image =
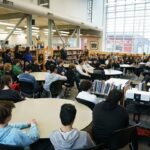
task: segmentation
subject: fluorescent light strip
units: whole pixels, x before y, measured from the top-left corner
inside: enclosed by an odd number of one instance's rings
[[[4,32],[0,32],[0,34],[8,34],[8,32],[2,31]]]
[[[2,22],[0,22],[0,25],[4,25],[11,26],[15,26],[15,24],[8,23]]]
[[[6,27],[6,29],[10,29],[13,30],[15,28],[12,27]],[[23,30],[20,28],[16,28],[16,30],[21,31]]]
[[[71,32],[64,31],[60,31],[60,33],[65,34],[69,34]]]
[[[48,5],[48,3],[44,3],[39,5],[44,6]]]
[[[39,30],[39,27],[36,27],[32,26],[32,29]],[[25,26],[23,27],[27,28],[27,26]]]
[[[43,30],[48,32],[48,29],[45,29]],[[56,30],[52,30],[52,32],[56,32]]]
[[[32,32],[39,33],[39,30],[32,30]]]
[[[60,34],[63,36],[68,36],[68,34]]]

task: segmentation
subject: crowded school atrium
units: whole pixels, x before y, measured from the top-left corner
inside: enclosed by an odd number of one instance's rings
[[[0,150],[115,150],[119,149],[126,150],[150,150],[150,14],[150,0],[0,0]]]

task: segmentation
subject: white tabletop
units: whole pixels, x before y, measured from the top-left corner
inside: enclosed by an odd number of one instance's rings
[[[45,81],[45,79],[47,72],[31,72],[30,74],[34,76],[37,82],[38,81]]]
[[[124,72],[120,71],[111,69],[104,69],[105,75],[109,76],[116,75],[120,75]]]
[[[146,63],[142,62],[138,63],[141,65],[146,65]]]
[[[128,81],[130,80],[126,79],[112,78],[110,78],[110,79],[105,82],[105,83],[109,83],[112,84],[112,83],[116,86],[117,86],[121,85],[121,89],[122,89],[130,82]]]
[[[61,123],[59,117],[60,110],[61,106],[65,103],[70,103],[76,106],[77,112],[76,118],[74,123],[74,127],[80,130],[85,128],[86,127],[91,123],[92,119],[92,111],[87,107],[75,101],[70,100],[58,99],[46,98],[42,98],[40,99],[31,99],[20,102],[19,103],[15,103],[16,108],[14,108],[12,114],[12,118],[11,123],[26,122],[28,122],[33,119],[33,118],[37,120],[38,125],[40,133],[40,137],[42,138],[46,138],[48,137],[50,132],[52,132],[52,131],[60,128],[61,127]]]
[[[120,64],[120,67],[123,68],[130,68],[135,67],[133,65],[125,64]]]

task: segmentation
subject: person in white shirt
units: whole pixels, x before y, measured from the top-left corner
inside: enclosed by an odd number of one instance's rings
[[[92,73],[94,69],[95,68],[91,66],[88,62],[88,60],[85,60],[83,66],[83,68],[86,72],[91,73]]]
[[[50,86],[52,83],[53,82],[59,80],[65,81],[68,79],[66,78],[68,77],[57,74],[57,69],[55,65],[51,65],[50,68],[50,73],[47,73],[46,75],[45,82],[43,86],[45,95],[46,97],[50,97]],[[62,97],[62,93],[61,91],[61,95]],[[60,97],[59,95],[58,97]],[[64,89],[63,90],[64,92]]]
[[[91,82],[87,80],[83,80],[80,85],[80,91],[82,91],[78,93],[77,98],[79,98],[83,100],[91,102],[95,104],[99,103],[98,102],[97,96],[93,94],[89,93],[91,92],[92,85],[92,82]]]
[[[83,67],[84,63],[83,59],[80,59],[79,61],[79,65],[76,65],[76,69],[80,75],[86,77],[84,78],[88,77],[87,78],[91,77],[88,73]]]
[[[147,67],[150,67],[150,57],[146,64]]]

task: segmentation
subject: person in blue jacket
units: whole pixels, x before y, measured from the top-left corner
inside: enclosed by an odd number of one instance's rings
[[[32,62],[32,54],[30,52],[30,47],[26,47],[25,52],[23,56],[24,61],[26,62],[26,61],[30,63]]]
[[[9,124],[10,121],[12,116],[12,110],[15,106],[13,102],[4,101],[0,101],[0,144],[12,145],[21,146],[25,148],[25,149],[30,147],[28,146],[33,143],[39,139],[39,133],[36,121],[34,119],[30,122],[32,123],[25,123],[13,124]],[[22,132],[24,131],[20,130],[25,128],[29,128],[28,132]]]

